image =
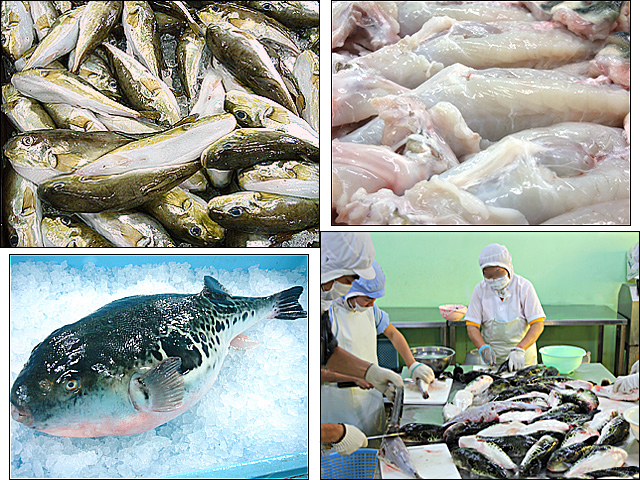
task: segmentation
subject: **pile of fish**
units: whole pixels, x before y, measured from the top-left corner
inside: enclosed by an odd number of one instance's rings
[[[332,3],[332,219],[335,224],[368,225],[502,224],[507,225],[626,225],[630,224],[630,2],[543,2],[340,1]]]
[[[2,208],[10,246],[310,246],[319,242],[319,6],[317,1],[285,1],[199,2],[163,1],[34,2],[2,1],[3,77],[2,110],[16,130],[4,145]]]
[[[453,378],[467,385],[454,396],[454,402],[444,407],[443,414],[446,422],[442,425],[418,424],[405,424],[398,429],[404,442],[410,445],[447,443],[456,467],[482,477],[495,478],[526,478],[538,476],[577,478],[599,478],[605,476],[625,478],[638,478],[638,467],[624,466],[628,455],[621,446],[629,439],[630,426],[617,409],[599,410],[599,399],[594,391],[602,391],[590,382],[560,376],[556,368],[537,365],[519,371],[512,375],[477,371],[462,373],[458,366]],[[616,399],[638,402],[638,390]]]

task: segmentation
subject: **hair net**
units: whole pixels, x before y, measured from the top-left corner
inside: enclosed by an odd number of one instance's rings
[[[353,282],[351,288],[345,298],[364,295],[373,298],[381,298],[385,293],[385,283],[386,279],[383,270],[375,259],[372,264],[372,267],[375,272],[375,277],[372,279],[365,279],[361,277]]]
[[[371,267],[375,254],[375,250],[369,233],[361,232],[352,233],[338,232],[323,232],[321,236],[321,283],[325,283],[345,275],[351,275],[355,274],[365,279],[371,279],[375,277],[375,270]]]
[[[479,258],[479,264],[482,270],[486,267],[493,266],[501,267],[507,270],[510,279],[513,279],[513,269],[511,256],[506,247],[498,244],[490,244],[481,251]]]

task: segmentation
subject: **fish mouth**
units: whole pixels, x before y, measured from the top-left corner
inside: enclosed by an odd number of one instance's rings
[[[14,420],[28,427],[31,427],[33,423],[33,416],[30,411],[28,411],[25,406],[21,409],[17,408],[14,404],[10,404],[10,408],[11,416]]]

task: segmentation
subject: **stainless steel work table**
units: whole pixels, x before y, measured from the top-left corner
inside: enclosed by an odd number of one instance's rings
[[[617,376],[623,373],[624,355],[624,344],[628,320],[609,307],[594,305],[569,305],[565,306],[551,305],[543,305],[543,309],[546,315],[545,327],[562,326],[598,326],[598,337],[596,363],[602,363],[603,355],[603,348],[604,326],[611,325],[616,326],[616,336],[614,374]],[[452,322],[448,320],[449,332],[448,338],[449,342],[448,346],[455,349],[456,327],[465,326],[465,320]]]

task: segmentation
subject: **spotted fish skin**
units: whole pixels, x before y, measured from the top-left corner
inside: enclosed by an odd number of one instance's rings
[[[167,422],[193,406],[211,387],[216,379],[232,339],[262,319],[271,318],[290,320],[307,316],[297,300],[304,288],[296,286],[267,297],[233,297],[213,278],[205,276],[205,288],[198,294],[164,294],[127,297],[110,303],[75,323],[60,328],[35,347],[27,363],[12,386],[10,398],[13,418],[27,426],[52,435],[80,437],[133,434],[145,431]]]

